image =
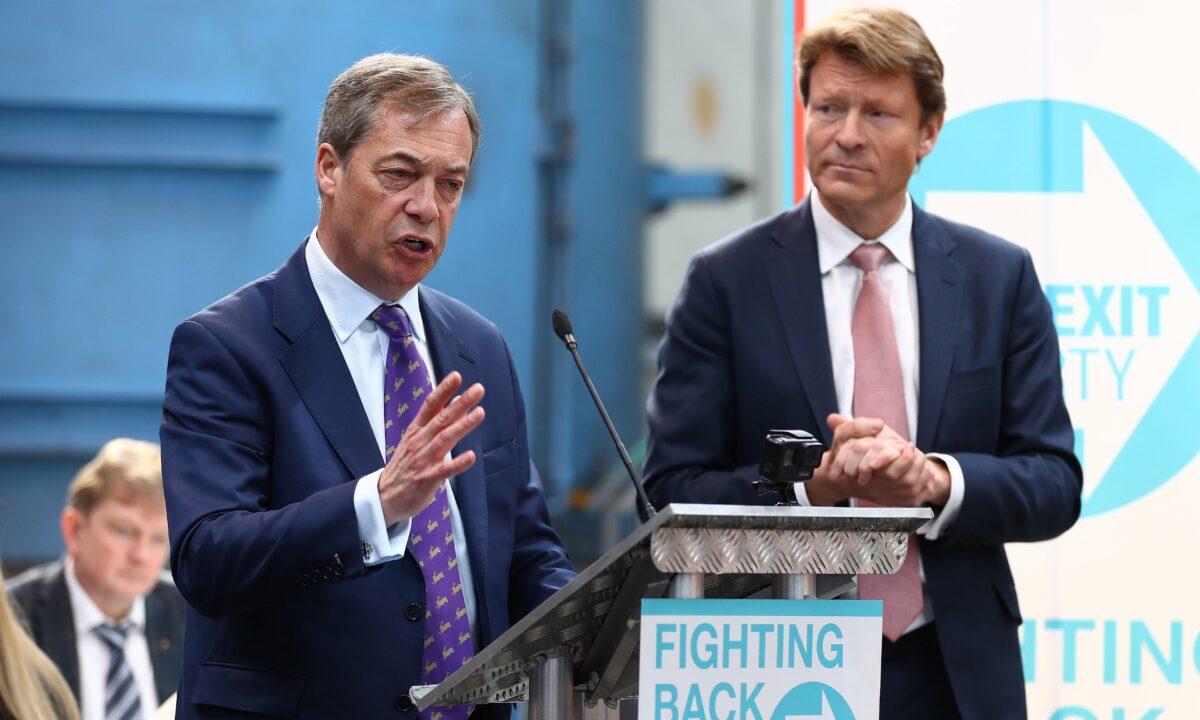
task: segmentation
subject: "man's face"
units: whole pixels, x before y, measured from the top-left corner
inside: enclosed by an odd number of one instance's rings
[[[466,116],[459,108],[414,123],[414,115],[396,110],[384,101],[372,128],[345,161],[326,143],[318,149],[316,172],[323,203],[317,232],[323,247],[334,263],[354,281],[384,300],[394,300],[404,295],[434,268],[444,249],[466,182],[472,151],[472,139]]]
[[[68,552],[74,561],[75,572],[81,583],[102,609],[127,608],[135,599],[148,593],[156,584],[159,572],[163,569],[168,551],[168,528],[165,510],[161,505],[149,500],[122,501],[107,497],[86,514],[69,507],[63,513],[62,528]]]
[[[834,213],[862,217],[898,215],[902,208],[907,185],[919,160],[932,152],[942,120],[942,116],[932,117],[921,123],[921,108],[911,75],[880,75],[834,52],[827,52],[819,58],[811,71],[805,125],[805,153],[808,170],[822,198]]]

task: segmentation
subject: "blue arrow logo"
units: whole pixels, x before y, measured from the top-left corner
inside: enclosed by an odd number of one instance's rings
[[[1084,189],[1084,127],[1090,127],[1194,287],[1200,284],[1200,173],[1164,140],[1130,120],[1093,106],[1054,100],[1029,100],[999,104],[968,113],[945,124],[936,152],[924,161],[909,187],[917,203],[924,205],[929,192],[1022,193],[1081,193]],[[1177,365],[1083,505],[1083,516],[1095,515],[1122,507],[1150,493],[1178,473],[1200,450],[1200,434],[1189,417],[1200,404],[1200,334],[1194,334]]]

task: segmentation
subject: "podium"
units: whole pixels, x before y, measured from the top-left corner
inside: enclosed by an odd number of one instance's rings
[[[908,535],[933,518],[931,509],[774,507],[694,504],[671,504],[642,525],[437,686],[413,686],[409,692],[418,709],[441,705],[529,702],[529,720],[616,720],[621,700],[637,697],[641,603],[642,598],[781,598],[800,599],[833,598],[853,588],[855,574],[890,574],[899,570],[907,555]]]

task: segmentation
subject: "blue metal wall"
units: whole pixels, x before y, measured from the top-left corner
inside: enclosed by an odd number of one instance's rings
[[[484,125],[484,143],[447,252],[428,282],[474,305],[500,325],[511,345],[533,414],[534,447],[555,497],[608,462],[607,441],[563,354],[549,342],[549,304],[571,308],[594,373],[623,432],[638,435],[641,425],[636,349],[640,323],[639,233],[642,198],[638,61],[641,15],[636,2],[395,2],[332,3],[311,1],[57,2],[39,1],[0,4],[0,198],[0,304],[0,549],[10,563],[58,553],[57,515],[66,481],[105,439],[119,435],[156,439],[167,346],[174,324],[214,300],[278,266],[314,226],[317,212],[312,173],[315,127],[325,90],[336,74],[363,55],[386,50],[427,54],[446,64],[476,97]],[[574,137],[560,144],[564,189],[554,208],[547,207],[544,190],[548,154],[553,147],[545,88],[556,73],[567,73],[566,114]],[[569,53],[547,53],[545,44],[557,34],[546,22],[557,13]],[[557,255],[547,255],[547,217],[565,221]]]

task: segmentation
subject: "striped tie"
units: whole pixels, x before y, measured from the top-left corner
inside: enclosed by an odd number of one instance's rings
[[[120,625],[102,624],[95,627],[95,632],[110,650],[111,658],[106,680],[105,713],[105,720],[132,720],[143,718],[139,690],[130,666],[125,657],[124,647],[129,625]]]

